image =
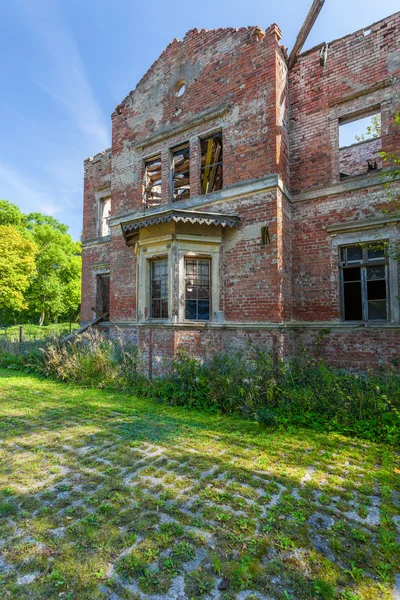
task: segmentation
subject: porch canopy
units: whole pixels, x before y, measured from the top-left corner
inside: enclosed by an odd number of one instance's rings
[[[240,219],[237,215],[228,215],[219,213],[203,212],[174,209],[163,210],[153,214],[143,215],[121,222],[122,229],[127,245],[132,245],[137,239],[137,235],[140,229],[150,227],[154,225],[170,222],[178,222],[204,225],[213,225],[225,227],[239,227]]]

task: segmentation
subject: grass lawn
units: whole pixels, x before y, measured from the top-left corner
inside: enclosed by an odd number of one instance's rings
[[[400,455],[392,449],[343,437],[293,429],[272,432],[248,421],[169,407],[120,394],[65,385],[6,370],[0,370],[0,598],[85,600],[166,599],[311,600],[400,598]]]

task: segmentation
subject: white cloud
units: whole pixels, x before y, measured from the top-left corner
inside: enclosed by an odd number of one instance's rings
[[[61,17],[56,0],[22,0],[28,26],[37,36],[47,55],[48,70],[45,81],[42,76],[36,78],[37,82],[44,91],[66,110],[75,123],[76,127],[84,134],[93,152],[101,151],[109,145],[110,141],[109,129],[101,110],[94,97],[76,42],[70,34]]]

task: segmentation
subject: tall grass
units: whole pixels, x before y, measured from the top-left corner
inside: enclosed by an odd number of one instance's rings
[[[345,433],[400,445],[400,376],[390,369],[376,373],[351,373],[330,368],[321,361],[305,357],[280,363],[278,381],[274,376],[271,354],[250,347],[244,352],[214,355],[204,362],[199,362],[183,352],[169,364],[164,376],[149,380],[145,373],[145,366],[136,346],[125,344],[121,337],[111,341],[98,331],[90,331],[64,345],[56,340],[25,348],[18,344],[18,354],[14,353],[11,342],[5,347],[0,339],[0,366],[32,370],[63,381],[98,387],[109,387],[147,397],[171,404],[204,409],[208,411],[236,414],[257,420],[262,424],[286,426],[292,424]]]

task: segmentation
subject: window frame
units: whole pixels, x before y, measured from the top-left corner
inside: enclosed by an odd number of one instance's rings
[[[171,203],[187,200],[191,197],[191,184],[190,180],[191,170],[191,145],[189,141],[187,141],[180,144],[169,149],[170,155],[170,175],[169,179],[170,187],[170,199]],[[189,153],[189,167],[188,171],[189,177],[189,185],[188,196],[183,198],[175,198],[174,173],[175,173],[174,162],[174,157],[177,152],[187,149]]]
[[[169,263],[168,256],[155,256],[148,259],[149,263],[149,319],[157,321],[164,321],[169,319],[170,308],[169,295]],[[167,267],[166,272],[166,281],[167,287],[166,298],[163,298],[160,290],[160,298],[156,299],[160,301],[160,312],[161,316],[159,317],[154,316],[153,311],[153,265],[159,261],[165,262]],[[165,316],[162,315],[162,300],[166,300],[167,304],[167,315]],[[160,286],[162,280],[160,277]]]
[[[199,254],[185,254],[183,258],[183,273],[184,295],[184,321],[194,323],[207,323],[212,321],[212,305],[213,287],[212,272],[213,266],[213,262],[212,256],[208,255]],[[207,261],[209,265],[208,274],[208,300],[209,304],[208,313],[209,314],[208,319],[190,318],[186,317],[186,304],[187,300],[186,296],[186,292],[187,272],[186,267],[187,261],[194,261]],[[198,315],[198,303],[199,299],[197,296],[196,300],[197,304],[196,314]]]
[[[109,237],[111,234],[111,230],[108,221],[110,217],[111,213],[111,195],[112,194],[108,193],[98,198],[98,221],[97,228],[99,237]],[[109,213],[106,217],[104,216],[105,210],[105,205],[109,200]]]
[[[359,241],[338,246],[339,271],[340,293],[340,317],[342,322],[347,323],[386,323],[391,321],[390,277],[389,258],[386,252],[384,256],[373,259],[368,259],[368,252],[374,245],[378,246],[384,244],[388,246],[389,240],[382,239],[378,241],[364,242]],[[368,281],[367,274],[367,268],[374,266],[385,266],[386,318],[382,319],[372,319],[368,318],[368,290],[367,285]],[[345,289],[344,273],[346,269],[356,268],[360,267],[361,303],[362,319],[345,319]],[[343,260],[343,252],[352,247],[362,247],[362,257],[360,260],[348,261],[347,257]]]
[[[142,195],[143,203],[146,209],[160,206],[162,203],[162,157],[161,153],[158,153],[143,159],[143,193]],[[148,165],[156,161],[160,161],[160,198],[158,203],[149,202],[147,186],[147,181]]]

